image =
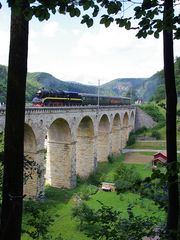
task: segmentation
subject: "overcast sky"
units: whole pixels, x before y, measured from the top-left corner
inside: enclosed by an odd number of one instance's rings
[[[137,77],[149,77],[163,68],[162,38],[157,40],[152,37],[145,39],[137,39],[133,30],[129,31],[119,28],[115,25],[107,28],[96,23],[92,28],[88,28],[84,25],[80,24],[80,19],[67,16],[63,16],[57,14],[47,21],[41,22],[34,19],[30,23],[28,70],[30,72],[47,72],[64,81],[74,81],[82,83],[88,83],[97,85],[98,81],[102,84],[110,81],[116,78]],[[7,65],[8,61],[9,33],[9,26],[10,18],[8,9],[3,7],[0,11],[0,64]],[[180,57],[180,40],[175,42],[174,55]],[[7,5],[5,0],[1,2],[5,2],[3,6]]]

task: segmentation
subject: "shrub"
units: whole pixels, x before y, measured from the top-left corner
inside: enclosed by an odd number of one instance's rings
[[[178,109],[177,112],[177,116],[180,117],[180,109]]]
[[[146,178],[143,184],[142,182],[141,188],[140,186],[139,190],[138,190],[142,197],[143,198],[148,198],[152,200],[157,204],[158,204],[160,208],[162,208],[167,211],[168,205],[168,196],[167,187],[167,183],[164,179],[163,181],[160,179],[151,179],[151,181],[146,181]]]
[[[155,130],[153,130],[151,136],[157,139],[157,140],[161,139],[161,135],[160,132],[159,132]]]
[[[87,236],[92,238],[96,240],[101,239],[108,240],[112,239],[121,240],[137,240],[141,239],[145,236],[155,236],[156,234],[155,230],[159,221],[159,220],[154,217],[144,216],[135,216],[132,210],[132,206],[128,206],[127,211],[129,217],[123,218],[121,212],[115,210],[111,207],[106,206],[102,205],[98,210],[93,210],[83,203],[79,206],[73,210],[73,216],[80,220],[80,229],[84,231]]]
[[[127,147],[128,146],[135,144],[136,140],[136,135],[134,133],[130,133],[129,136],[127,143]]]
[[[111,155],[108,155],[108,161],[109,163],[113,163],[115,160],[113,154],[109,154]]]
[[[133,167],[129,167],[122,163],[121,163],[117,169],[115,175],[114,173],[114,177],[116,188],[117,190],[122,192],[127,190],[133,186],[137,183],[141,181],[141,178],[139,174]]]
[[[22,233],[28,235],[28,239],[48,240],[63,240],[61,234],[55,238],[51,238],[53,237],[49,234],[49,226],[53,224],[54,220],[47,211],[47,209],[43,206],[36,202],[35,202],[27,201],[29,202],[25,202],[24,207],[25,213],[26,211],[26,217],[24,223],[23,221]]]
[[[83,200],[89,200],[92,194],[93,196],[98,190],[98,188],[96,186],[92,185],[84,185],[83,188],[82,187],[80,194],[79,192],[79,197]]]
[[[144,126],[136,130],[135,134],[137,135],[142,134],[144,133],[144,135],[146,131],[147,133],[147,129],[148,130],[146,126]]]
[[[143,111],[144,111],[152,117],[154,121],[159,122],[165,122],[165,118],[164,116],[160,111],[158,106],[156,105],[151,103],[151,104],[142,105],[140,106]]]

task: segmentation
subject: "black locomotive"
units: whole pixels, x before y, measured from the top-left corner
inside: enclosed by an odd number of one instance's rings
[[[57,90],[45,90],[43,89],[38,91],[32,101],[32,105],[36,107],[56,107],[60,106],[85,105],[129,105],[130,103],[130,98],[124,97],[115,97],[99,96],[95,94],[78,93],[76,92]]]

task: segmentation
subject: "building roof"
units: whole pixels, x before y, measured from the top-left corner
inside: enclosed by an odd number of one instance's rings
[[[155,162],[166,162],[167,160],[167,156],[165,152],[159,152],[153,155],[154,157],[152,161]]]

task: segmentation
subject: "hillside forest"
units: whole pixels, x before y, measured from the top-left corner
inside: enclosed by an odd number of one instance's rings
[[[131,97],[134,102],[140,98],[143,102],[154,100],[155,102],[159,102],[165,98],[164,71],[160,70],[152,76],[148,78],[118,78],[100,86],[100,94],[110,96],[120,96]],[[83,93],[90,93],[97,94],[98,90],[98,86],[86,85],[71,81],[67,82],[58,79],[48,73],[42,72],[27,73],[26,96],[26,102],[30,104],[33,97],[37,90],[42,88],[49,89],[58,89],[78,92]],[[6,103],[6,98],[7,76],[7,66],[0,65],[0,103]],[[176,86],[177,90],[177,94],[180,95],[180,57],[176,57],[175,62]]]

